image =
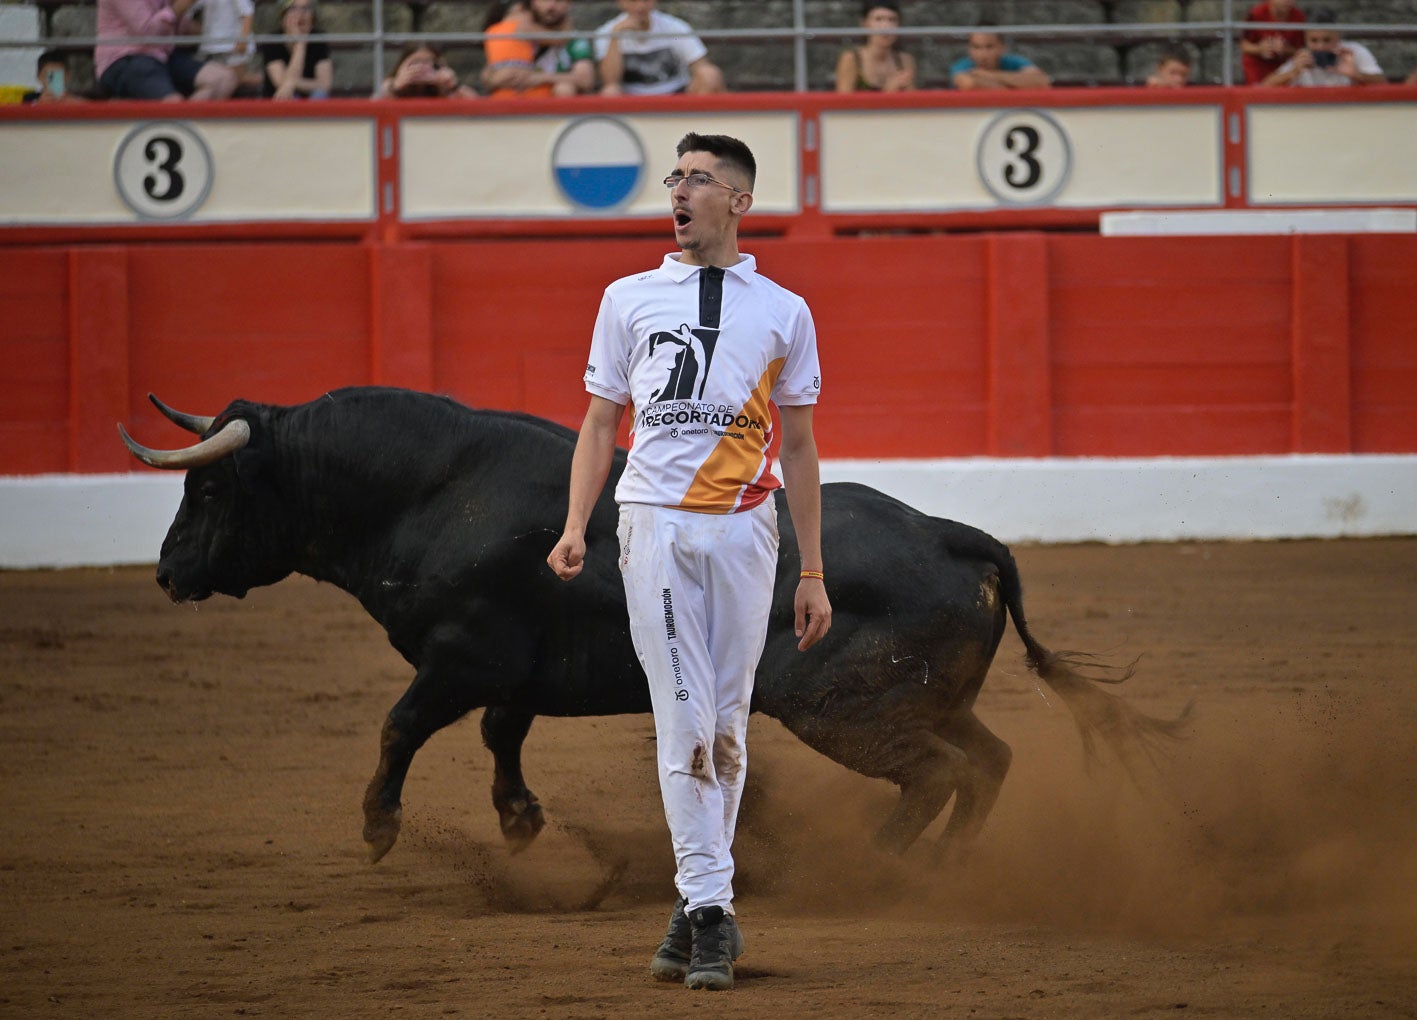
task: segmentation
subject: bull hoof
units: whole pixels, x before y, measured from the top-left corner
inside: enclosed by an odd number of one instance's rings
[[[366,812],[366,821],[363,831],[363,838],[367,846],[370,864],[377,863],[394,846],[401,828],[401,807],[391,812]]]
[[[530,795],[526,801],[514,801],[500,817],[501,830],[511,853],[518,853],[530,846],[545,825],[544,814],[534,795]]]

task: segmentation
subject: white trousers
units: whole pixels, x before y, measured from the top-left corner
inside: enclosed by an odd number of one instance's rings
[[[746,732],[755,671],[764,647],[777,560],[778,533],[775,504],[770,497],[754,508],[734,515],[703,514],[639,504],[622,504],[619,517],[620,563],[627,596],[632,639],[649,684],[656,727],[661,792],[676,859],[676,884],[690,910],[715,904],[732,913],[734,863],[730,852],[747,768]]]

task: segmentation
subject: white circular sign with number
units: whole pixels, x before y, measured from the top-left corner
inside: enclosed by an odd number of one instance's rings
[[[187,217],[205,201],[213,181],[213,161],[205,141],[189,124],[166,121],[138,125],[129,132],[119,145],[114,165],[115,182],[121,198],[140,218],[166,220]]]
[[[1037,205],[1050,201],[1066,183],[1071,169],[1071,152],[1067,136],[1061,127],[1049,114],[1039,110],[1019,109],[1000,112],[986,126],[977,142],[976,161],[979,177],[991,194],[1004,203],[1014,205]]]

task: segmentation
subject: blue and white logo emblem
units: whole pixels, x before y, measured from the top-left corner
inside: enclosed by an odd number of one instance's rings
[[[564,129],[554,143],[552,155],[553,172],[558,187],[569,202],[582,208],[599,211],[613,210],[624,205],[636,195],[643,183],[646,158],[639,136],[619,119],[597,116],[575,120]]]

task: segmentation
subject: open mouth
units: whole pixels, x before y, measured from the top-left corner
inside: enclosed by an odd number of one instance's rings
[[[676,227],[681,228],[685,227],[692,222],[692,217],[686,210],[682,209],[674,210],[674,219]]]

